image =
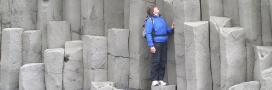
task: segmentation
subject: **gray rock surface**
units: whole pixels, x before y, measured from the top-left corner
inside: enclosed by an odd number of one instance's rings
[[[221,90],[228,90],[228,88],[232,86],[246,81],[246,56],[245,37],[245,31],[243,28],[237,27],[234,27],[230,28],[222,28],[222,29],[220,33],[220,46],[221,52],[220,50],[221,68]]]
[[[37,0],[1,0],[1,4],[2,20],[2,27],[5,28],[24,28],[26,30],[34,30],[36,29],[36,25],[37,19],[36,20],[37,10]]]
[[[272,45],[272,29],[271,24],[272,26],[271,20],[272,20],[271,16],[270,5],[270,0],[261,0],[261,16],[262,20],[261,18],[262,24],[262,39],[263,45],[270,46]]]
[[[246,30],[246,35],[247,59],[247,81],[249,81],[253,80],[253,75],[255,58],[254,57],[254,46],[262,45],[261,44],[262,37],[261,34],[262,34],[261,29],[262,29],[261,24],[261,6],[261,1],[259,0],[246,0],[248,1],[242,0],[237,0],[239,1],[239,5],[240,25],[242,27]]]
[[[23,32],[22,39],[23,45],[22,43],[23,49],[23,64],[34,63],[41,63],[42,61],[42,46],[41,31],[39,30],[29,30],[31,31],[27,31]]]
[[[104,4],[104,0],[81,0],[81,24],[82,34],[85,35],[99,35],[103,36],[105,32],[104,25],[104,9],[103,11]]]
[[[224,10],[223,7],[223,0],[201,0],[201,6],[202,20],[209,20],[210,18],[210,16],[221,16],[222,18]]]
[[[113,28],[109,30],[108,33],[108,51],[111,55],[116,56],[129,57],[128,42],[129,42],[128,38],[129,40],[129,30],[127,29],[121,29]]]
[[[70,25],[68,22],[64,21],[49,21],[47,27],[47,43],[48,49],[59,48],[64,48],[65,43],[66,41],[70,41],[71,40],[71,36]]]
[[[19,74],[20,68],[22,64],[22,34],[24,30],[25,29],[19,28],[6,28],[2,30],[2,35],[1,56],[1,84],[2,84],[0,88],[2,90],[18,90],[19,88]]]
[[[127,89],[129,86],[129,81],[128,83],[129,77],[129,58],[121,57],[111,56],[113,55],[108,55],[108,77],[109,81],[112,81],[116,83],[117,84],[115,84],[117,88],[123,89]]]
[[[153,86],[152,85],[151,90],[176,90],[176,85],[169,85],[165,86]]]
[[[66,90],[82,90],[83,88],[83,56],[82,41],[76,40],[78,41],[67,41],[65,44],[65,59],[64,63],[63,78],[63,89]]]
[[[223,2],[223,9],[224,13],[223,11],[225,17],[227,17],[231,18],[231,22],[233,26],[240,26],[240,22],[239,9],[239,3],[238,1],[240,0],[222,0]]]
[[[106,78],[107,76],[107,70],[106,72],[107,66],[107,41],[106,37],[102,36],[96,36],[84,35],[82,36],[83,46],[83,57],[84,75],[84,90],[86,90],[90,89],[91,81],[96,81],[96,79],[98,79],[100,81],[104,81],[104,79],[106,80],[108,79],[103,77],[104,74]],[[100,72],[95,69],[100,69],[104,72]],[[100,78],[98,77],[102,77],[105,79]],[[97,76],[98,78],[96,78]]]
[[[107,33],[110,28],[124,28],[124,17],[125,13],[124,15],[125,9],[125,2],[129,2],[129,0],[104,0],[104,13],[105,29],[105,35],[109,35]]]
[[[259,81],[249,81],[251,82],[246,82],[235,85],[229,88],[228,90],[260,90],[260,88],[261,86]]]
[[[185,70],[185,52],[184,27],[184,22],[187,21],[200,21],[201,17],[200,12],[200,1],[198,0],[174,0],[173,3],[173,11],[175,11],[174,14],[175,30],[174,37],[175,55],[176,65],[177,71],[176,69],[177,83],[177,89],[180,90],[184,90],[187,88],[186,81],[186,73],[184,72]]]
[[[255,50],[255,55],[256,59],[254,69],[254,79],[256,80],[260,80],[262,79],[261,74],[262,71],[271,67],[272,67],[272,47],[270,46],[256,46],[254,52]]]
[[[185,54],[186,74],[187,86],[187,90],[212,90],[212,79],[210,61],[209,42],[209,23],[206,21],[199,21],[197,22],[185,22],[185,28],[184,32],[185,38]]]
[[[221,28],[226,27],[230,27],[231,25],[231,20],[230,18],[222,17],[211,16],[209,22],[210,20],[210,34],[209,38],[210,36],[210,42],[209,40],[210,45],[211,65],[213,85],[213,89],[218,90],[220,90],[220,72],[221,74],[220,69],[221,65],[219,64],[221,64],[220,55],[220,32]]]
[[[81,29],[81,0],[63,0],[63,20],[64,20],[71,24],[72,40],[78,40],[80,39]]]
[[[260,80],[261,84],[261,89],[259,90],[271,90],[272,88],[271,84],[272,82],[272,76],[271,78],[272,74],[272,68],[270,68],[263,70],[261,73],[261,75],[262,79]]]
[[[62,90],[63,88],[63,72],[64,56],[64,49],[62,48],[56,48],[54,49],[49,49],[45,50],[44,56],[45,72],[45,80],[46,90]]]
[[[62,20],[63,15],[62,14],[62,0],[38,0],[38,7],[37,24],[37,29],[40,30],[41,30],[42,36],[42,51],[46,50],[47,48],[47,27],[48,21],[58,21]]]
[[[45,87],[45,81],[44,68],[44,64],[42,63],[32,63],[30,64],[26,64],[21,67],[20,71],[20,75],[19,90],[46,90]]]

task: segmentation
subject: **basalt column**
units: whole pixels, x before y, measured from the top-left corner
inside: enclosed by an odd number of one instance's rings
[[[200,21],[201,17],[200,10],[200,1],[198,0],[174,0],[173,3],[173,11],[175,11],[174,14],[175,29],[174,36],[175,56],[176,64],[177,82],[177,89],[180,90],[186,90],[186,72],[184,72],[185,70],[185,49],[184,30],[184,22],[187,21]]]
[[[80,39],[81,24],[80,19],[81,21],[81,0],[63,0],[64,4],[63,2],[63,20],[64,20],[71,24],[72,40],[76,40]]]
[[[103,36],[105,32],[104,27],[104,13],[103,9],[104,3],[103,5],[104,0],[81,0],[81,24],[82,30],[81,30],[83,35],[96,35]]]
[[[19,86],[19,74],[20,68],[22,64],[22,34],[24,30],[25,29],[19,28],[5,28],[2,33],[3,33],[2,39],[1,52],[2,55],[1,60],[1,80],[2,80],[0,88],[2,90],[18,90]]]
[[[247,81],[249,81],[253,80],[253,72],[255,59],[254,50],[254,46],[258,46],[261,45],[261,40],[262,36],[261,35],[262,31],[261,22],[261,0],[239,0],[239,7],[240,23],[241,27],[242,27],[246,30],[245,35],[246,33],[246,45],[247,51],[246,49],[247,55]]]

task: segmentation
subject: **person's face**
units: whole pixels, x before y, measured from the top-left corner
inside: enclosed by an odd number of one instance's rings
[[[155,15],[159,15],[160,12],[158,7],[155,7],[154,10],[153,14]]]

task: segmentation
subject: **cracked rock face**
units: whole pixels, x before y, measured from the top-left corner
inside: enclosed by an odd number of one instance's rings
[[[220,50],[221,66],[221,88],[222,90],[226,90],[230,87],[232,86],[246,81],[246,57],[245,38],[244,29],[242,28],[237,27],[234,27],[230,28],[222,28],[220,35],[220,46],[221,52]]]
[[[262,79],[261,74],[262,71],[271,67],[272,65],[272,60],[271,62],[272,56],[272,47],[268,46],[256,46],[255,49],[255,55],[256,59],[254,69],[254,79],[256,80],[260,80]]]

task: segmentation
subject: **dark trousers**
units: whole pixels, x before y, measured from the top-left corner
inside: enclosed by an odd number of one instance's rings
[[[165,73],[165,68],[167,61],[167,43],[155,43],[154,45],[156,49],[156,52],[152,54],[152,59],[151,74],[151,78],[153,81],[156,80],[163,80]]]

